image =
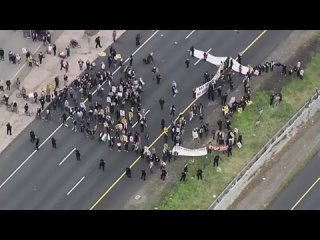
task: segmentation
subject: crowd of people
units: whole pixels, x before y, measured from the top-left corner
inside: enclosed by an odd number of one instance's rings
[[[108,145],[112,149],[119,151],[134,152],[149,163],[149,171],[153,172],[156,166],[160,171],[160,179],[164,180],[169,176],[166,168],[167,162],[177,158],[177,154],[171,151],[170,145],[181,145],[187,122],[192,120],[199,115],[200,125],[192,130],[192,139],[196,139],[208,136],[210,132],[209,125],[204,120],[202,103],[195,104],[184,114],[179,114],[175,121],[175,106],[171,105],[169,117],[170,130],[166,128],[166,119],[161,119],[161,129],[164,133],[163,136],[164,142],[162,151],[157,152],[155,147],[148,148],[147,119],[145,109],[142,108],[142,96],[145,84],[142,78],[138,77],[133,66],[133,55],[129,59],[129,64],[125,65],[121,56],[112,45],[108,55],[98,66],[95,62],[78,60],[79,68],[84,73],[69,83],[68,74],[69,63],[65,58],[61,58],[60,69],[66,68],[62,86],[59,78],[55,77],[55,88],[53,92],[49,89],[41,92],[39,99],[41,105],[38,109],[36,114],[38,118],[50,121],[52,111],[62,111],[57,115],[61,115],[60,120],[65,127],[69,127],[67,121],[70,117],[71,130],[75,132],[79,130],[87,137]],[[232,63],[227,59],[224,64],[219,80],[210,84],[206,96],[214,102],[216,95],[221,98],[222,111],[224,119],[217,122],[218,130],[211,129],[212,135],[217,145],[228,146],[224,153],[232,157],[232,148],[235,144],[240,148],[242,144],[242,136],[237,129],[232,127],[232,118],[235,113],[244,111],[247,105],[251,104],[251,94],[250,81],[254,74],[259,75],[273,71],[275,67],[281,67],[283,75],[296,73],[303,80],[303,70],[300,62],[293,68],[289,67],[288,72],[285,64],[270,62],[251,68],[243,81],[244,93],[238,102],[233,96],[227,104],[228,96],[233,89],[232,72]],[[153,79],[160,85],[161,77],[158,67],[152,66]],[[155,59],[152,52],[142,61],[147,64],[152,64]],[[171,87],[173,98],[178,94],[177,83],[173,81]],[[111,71],[120,67],[121,75],[119,79],[115,79]],[[42,39],[51,44],[50,37],[48,33],[40,35]],[[32,142],[36,139],[36,148],[39,148],[39,138],[35,138],[34,132],[30,134]],[[223,93],[222,86],[227,79],[230,89]],[[185,165],[180,181],[186,181],[187,171]],[[204,83],[210,81],[211,77],[209,73],[204,72]],[[214,158],[214,166],[218,166],[220,157],[218,153]],[[31,37],[34,41],[39,40],[39,33],[34,32]],[[141,179],[146,180],[146,169],[141,170]],[[197,170],[197,179],[202,180],[202,169]],[[100,37],[95,38],[96,47],[101,47]],[[104,170],[104,160],[100,159],[99,168]],[[131,177],[131,170],[128,166],[126,170],[126,176]],[[162,111],[165,101],[161,98],[159,101]],[[213,142],[209,142],[208,150],[211,154]],[[140,45],[140,34],[136,39],[136,46]],[[34,92],[34,102],[38,102],[38,94]],[[77,160],[80,160],[80,150],[77,149]],[[50,104],[43,113],[45,102]],[[56,148],[56,140],[52,139],[53,148]],[[185,62],[188,69],[190,63],[189,59]],[[135,125],[139,125],[140,130],[134,129]],[[71,55],[68,48],[66,58]],[[26,60],[31,56],[26,54]],[[115,42],[115,36],[113,32],[113,39]],[[96,91],[97,97],[93,96]],[[23,96],[27,94],[24,90]]]

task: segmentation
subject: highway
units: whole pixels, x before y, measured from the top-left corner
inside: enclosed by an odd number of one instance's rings
[[[276,197],[269,205],[267,208],[269,210],[320,210],[320,176],[319,172],[320,166],[320,153],[318,153],[292,180]]]
[[[123,173],[126,167],[131,165],[138,157],[132,152],[111,150],[104,144],[87,138],[79,132],[75,133],[69,128],[61,127],[59,120],[62,112],[55,109],[53,120],[49,122],[35,120],[0,154],[0,209],[90,209],[94,204],[94,209],[121,209],[128,200],[144,183],[139,179],[141,168],[147,168],[147,163],[142,160],[137,162],[133,169],[133,179],[119,178]],[[215,73],[217,68],[208,63],[200,62],[194,65],[198,59],[191,59],[190,68],[186,70],[184,62],[189,55],[188,50],[192,44],[197,49],[206,51],[211,48],[210,53],[216,56],[231,56],[235,58],[239,52],[247,48],[263,30],[244,30],[237,34],[232,30],[206,31],[178,30],[180,31],[167,30],[152,31],[126,31],[113,46],[120,52],[125,60],[135,51],[133,64],[137,76],[143,78],[146,84],[142,96],[142,105],[144,109],[150,110],[147,116],[147,131],[150,136],[150,143],[160,135],[160,122],[162,117],[169,123],[169,109],[173,103],[176,108],[176,113],[183,111],[192,101],[192,88],[202,84],[204,72]],[[254,65],[262,62],[292,31],[271,31],[267,32],[248,49],[243,57],[243,64],[250,64]],[[153,64],[145,65],[142,61],[150,52],[154,53],[155,65],[159,68],[162,78],[160,86],[153,80],[151,71]],[[33,144],[29,140],[29,133],[32,128],[40,139],[40,150],[36,152]],[[211,108],[204,108],[204,114],[208,111],[216,111],[220,113],[220,99],[216,100]],[[171,84],[174,79],[177,83],[179,92],[174,99],[171,93]],[[137,49],[134,38],[138,32],[142,35],[142,46]],[[80,149],[82,161],[76,161],[73,151],[74,147]],[[52,136],[57,140],[58,149],[53,149],[50,141],[43,142]],[[98,169],[98,163],[102,157],[106,162],[106,168],[104,172]],[[161,96],[166,101],[164,111],[161,111],[158,101]],[[154,143],[158,152],[162,150],[163,139]],[[234,82],[235,88],[242,84],[240,77],[235,77]],[[205,96],[200,99],[204,106],[208,106],[208,100]],[[199,122],[193,121],[188,126],[189,132]],[[122,73],[118,70],[113,78],[118,81]],[[131,132],[140,131],[137,125]],[[96,65],[100,66],[100,58],[96,60]],[[228,89],[228,85],[223,87],[223,93]],[[98,98],[94,95],[93,102]],[[108,194],[103,194],[108,190]]]

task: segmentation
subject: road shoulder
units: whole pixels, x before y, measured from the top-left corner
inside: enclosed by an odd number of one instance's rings
[[[233,203],[228,209],[232,210],[236,210],[240,209],[244,210],[265,209],[274,198],[312,158],[320,149],[320,136],[317,131],[320,126],[320,112],[319,112],[298,130],[299,131],[294,135],[290,141],[279,153],[274,156],[265,164]]]

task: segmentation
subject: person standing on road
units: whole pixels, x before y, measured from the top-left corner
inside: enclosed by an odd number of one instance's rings
[[[6,81],[7,90],[10,91],[11,81],[9,80]]]
[[[52,47],[54,54],[55,57],[56,55],[56,46],[57,45],[53,44],[53,49]]]
[[[126,174],[128,178],[131,178],[131,171],[130,167],[127,167],[126,170]]]
[[[113,40],[114,43],[116,40],[116,38],[117,34],[115,29],[112,34]]]
[[[189,68],[190,61],[188,57],[185,61],[186,67],[187,68]]]
[[[161,107],[161,110],[163,110],[163,105],[164,107],[165,100],[164,100],[161,98],[160,97],[159,103]]]
[[[18,77],[16,81],[16,86],[18,90],[20,89],[20,85],[21,83],[19,77]]]
[[[44,57],[42,52],[40,52],[38,56],[39,59],[39,63],[42,64],[42,60]]]
[[[1,47],[0,50],[0,60],[4,61],[4,51]]]
[[[31,143],[34,143],[35,139],[35,134],[33,130],[31,130],[30,133],[30,139]]]
[[[103,159],[101,159],[99,165],[99,171],[101,168],[103,172],[105,168],[105,163]]]
[[[170,116],[174,116],[175,114],[175,107],[173,104],[170,109]]]
[[[51,43],[51,36],[50,32],[48,32],[47,37],[47,41],[50,45]]]
[[[60,72],[64,67],[64,61],[65,60],[61,59],[60,64]]]
[[[174,98],[178,92],[177,85],[177,84],[174,80],[172,83],[171,89],[172,87],[172,92]]]
[[[76,160],[78,160],[79,162],[80,158],[80,153],[78,149],[77,148],[75,152],[76,156]]]
[[[129,61],[130,67],[132,67],[133,61],[133,55],[131,53]]]
[[[81,60],[80,58],[78,62],[80,71],[84,70],[83,69],[83,65],[84,63],[82,59]]]
[[[95,47],[96,49],[99,45],[100,48],[102,48],[100,41],[100,36],[97,36],[95,40],[96,45]]]
[[[73,123],[72,132],[74,129],[74,132],[77,132],[77,122],[75,118],[73,119]]]
[[[57,148],[56,143],[56,141],[54,137],[51,138],[52,146],[53,148]]]
[[[193,45],[192,45],[190,49],[191,55],[194,59],[194,51],[195,49]]]
[[[140,46],[140,42],[141,36],[139,33],[136,35],[136,46]]]
[[[201,179],[202,181],[202,175],[203,171],[200,169],[198,169],[197,172],[197,179],[200,180]]]
[[[41,106],[41,108],[43,111],[45,102],[44,98],[40,98],[40,101],[39,99]]]
[[[67,123],[66,125],[66,120],[67,118],[66,113],[63,113],[61,117],[62,123],[65,127],[68,127]]]
[[[159,73],[156,75],[157,84],[160,84],[161,76]]]
[[[165,181],[165,179],[167,175],[167,172],[164,168],[163,170],[162,168],[161,173],[160,179],[164,181]]]
[[[146,171],[143,169],[141,173],[141,179],[145,181],[146,179]]]
[[[162,117],[161,124],[161,129],[164,130],[165,126],[165,121]]]
[[[38,151],[39,149],[39,141],[40,141],[39,137],[36,136],[35,139],[35,146]]]
[[[70,47],[68,45],[66,48],[67,57],[70,57]]]
[[[12,129],[12,127],[9,122],[6,124],[7,130],[7,135],[10,135],[8,134],[12,135],[12,131],[11,133]]]

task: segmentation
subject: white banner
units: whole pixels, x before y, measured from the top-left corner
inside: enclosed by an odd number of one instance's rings
[[[185,148],[181,146],[174,146],[172,150],[172,154],[173,153],[177,152],[178,156],[203,156],[207,155],[207,148],[205,147],[197,149],[191,149]]]
[[[217,81],[220,76],[220,72],[223,67],[224,66],[220,66],[214,77],[208,82],[200,86],[195,89],[196,97],[196,98],[200,97],[207,92],[210,84],[216,81]]]
[[[241,74],[246,75],[249,70],[249,68],[245,66],[239,64],[235,59],[231,58],[233,61],[233,63],[232,70],[236,72],[240,72],[240,70],[241,70]],[[209,62],[217,66],[220,66],[222,61],[224,63],[227,58],[228,57],[217,57],[212,55],[208,53],[207,60],[207,62]],[[197,58],[201,59],[205,58],[203,56],[204,52],[196,49],[194,51],[194,56]],[[240,68],[241,65],[241,69]]]
[[[207,59],[206,61],[211,63],[217,66],[220,66],[222,60],[223,63],[227,58],[228,57],[216,57],[208,53]],[[200,59],[204,59],[204,52],[196,49],[194,51],[194,55],[195,57]]]

